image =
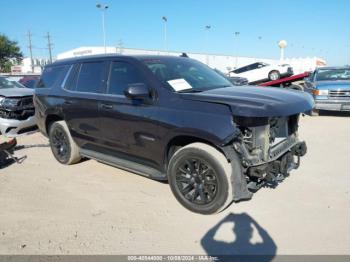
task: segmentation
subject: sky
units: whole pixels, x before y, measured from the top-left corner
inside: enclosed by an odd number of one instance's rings
[[[279,55],[278,41],[284,39],[288,44],[285,51],[286,57],[310,57],[317,56],[326,59],[329,65],[339,65],[350,64],[350,0],[233,0],[87,0],[0,0],[0,33],[7,35],[10,39],[18,42],[24,54],[29,55],[27,31],[32,31],[33,52],[36,57],[48,57],[47,42],[44,36],[49,31],[52,37],[54,55],[82,46],[103,46],[102,13],[95,7],[98,2],[109,6],[105,17],[107,46],[118,46],[121,42],[123,47],[164,50],[164,22],[161,16],[167,16],[167,35],[168,51],[201,52],[277,59]],[[208,32],[204,29],[207,24],[211,26]],[[236,37],[234,32],[240,32]]]

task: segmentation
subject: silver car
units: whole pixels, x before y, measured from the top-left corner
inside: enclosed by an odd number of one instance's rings
[[[5,77],[0,77],[0,134],[9,137],[13,137],[36,130],[37,127],[36,124],[35,114],[33,102],[33,98],[34,90],[32,89],[26,88],[19,83],[7,80]]]

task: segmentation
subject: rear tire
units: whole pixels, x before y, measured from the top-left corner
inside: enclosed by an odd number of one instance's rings
[[[233,200],[233,174],[231,165],[223,154],[213,147],[203,143],[196,142],[183,147],[176,151],[170,160],[168,170],[168,178],[171,189],[176,198],[183,206],[191,211],[202,214],[210,214],[219,213],[231,204]],[[238,161],[234,165],[241,165]]]
[[[274,71],[271,71],[268,75],[270,81],[272,81],[280,79],[280,72],[276,70],[272,70]]]
[[[57,121],[52,124],[49,129],[49,137],[51,150],[56,160],[65,165],[69,165],[77,163],[81,160],[80,149],[73,140],[70,133],[67,125],[65,121]]]

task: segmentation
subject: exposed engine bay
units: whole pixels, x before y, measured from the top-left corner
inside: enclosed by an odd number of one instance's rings
[[[307,150],[305,142],[298,140],[298,128],[299,114],[283,117],[255,118],[235,117],[234,121],[238,126],[240,131],[239,135],[233,144],[234,149],[240,156],[247,182],[248,189],[254,192],[266,183],[276,183],[283,180],[288,175],[290,171],[299,167],[300,161],[300,157],[305,155]]]

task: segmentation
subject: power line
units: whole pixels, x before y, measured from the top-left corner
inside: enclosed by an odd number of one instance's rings
[[[51,41],[51,37],[49,32],[48,31],[46,36],[45,36],[47,39],[47,48],[49,52],[49,60],[51,64],[52,62],[52,51],[53,43]]]
[[[33,50],[32,41],[32,34],[30,30],[29,29],[27,33],[28,41],[28,47],[30,54],[31,65],[32,73],[34,72],[34,64],[33,57],[32,48]]]

